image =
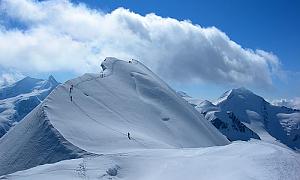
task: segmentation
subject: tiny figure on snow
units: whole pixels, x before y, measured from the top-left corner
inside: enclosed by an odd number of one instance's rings
[[[73,84],[72,84],[69,90],[70,101],[71,100],[72,102],[72,96]]]
[[[71,95],[73,88],[73,83],[70,88],[69,92]]]
[[[128,135],[127,133],[128,136],[128,139],[131,140],[130,133],[128,131]]]

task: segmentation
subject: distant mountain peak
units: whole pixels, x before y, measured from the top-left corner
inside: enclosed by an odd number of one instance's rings
[[[51,88],[55,87],[59,84],[61,84],[53,77],[55,76],[50,75],[47,80],[44,84],[45,88],[47,85],[49,89],[49,86]]]
[[[255,99],[259,101],[264,100],[262,97],[254,93],[250,90],[244,87],[239,87],[241,88],[235,88],[227,91],[217,99],[214,103],[215,104],[219,104],[224,102],[233,98],[236,99],[240,99],[249,100],[251,101]]]
[[[253,92],[248,89],[244,87],[239,87],[241,88],[236,88],[231,90],[231,93],[246,94],[255,94]]]
[[[16,84],[19,84],[25,82],[27,83],[30,82],[36,83],[34,82],[42,81],[42,79],[39,79],[28,76],[27,76],[22,79],[18,81],[13,84],[12,85],[12,86]]]
[[[55,76],[51,75],[48,77],[48,81],[54,82],[58,83],[54,77]]]
[[[55,79],[53,76],[49,76],[49,78],[45,80],[41,79],[34,78],[27,76],[22,79],[18,81],[13,84],[6,86],[0,88],[0,98],[1,102],[0,107],[1,110],[0,115],[0,137],[6,133],[16,123],[20,121],[46,97],[59,83]]]

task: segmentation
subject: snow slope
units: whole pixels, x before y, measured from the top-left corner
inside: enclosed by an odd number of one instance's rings
[[[37,79],[29,77],[25,77],[25,78],[13,84],[5,86],[0,88],[0,138],[14,125],[22,119],[40,103],[58,84],[58,82],[51,75],[47,80]]]
[[[23,171],[1,177],[0,179],[33,180],[40,179],[48,180],[49,179],[62,179],[66,180],[81,179],[103,179],[126,180],[178,180],[189,179],[206,180],[210,179],[219,180],[254,180],[298,180],[300,176],[300,156],[292,151],[288,149],[271,144],[256,140],[247,142],[235,142],[229,145],[203,148],[181,149],[168,149],[142,150],[126,153],[111,154],[93,157],[62,161],[54,164],[44,165]]]
[[[165,83],[142,64],[136,61],[127,62],[112,58],[107,58],[102,64],[104,71],[100,74],[87,74],[60,85],[35,109],[10,131],[0,139],[0,167],[6,167],[0,169],[1,175],[36,166],[42,164],[51,163],[67,159],[82,157],[86,155],[132,151],[139,149],[168,148],[182,148],[203,147],[229,144],[228,140],[193,108]],[[130,131],[131,141],[126,137]],[[69,90],[73,84],[73,90]]]
[[[259,137],[263,140],[276,143],[278,141],[292,148],[299,149],[300,147],[300,110],[292,109],[285,107],[281,107],[272,105],[263,99],[263,98],[244,88],[239,88],[226,92],[218,101],[217,99],[216,105],[221,108],[222,111],[232,111],[235,115],[241,121],[245,124],[252,130],[259,135]]]

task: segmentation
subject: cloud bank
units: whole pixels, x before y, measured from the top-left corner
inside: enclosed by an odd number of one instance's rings
[[[107,55],[129,60],[133,58],[140,60],[166,79],[179,82],[199,82],[203,81],[217,83],[262,86],[272,86],[272,77],[279,67],[280,63],[275,54],[261,50],[245,49],[228,37],[225,33],[214,27],[205,28],[187,21],[179,21],[175,19],[161,17],[154,14],[140,15],[123,8],[119,8],[109,13],[104,13],[98,10],[91,9],[82,4],[76,5],[66,0],[35,1],[29,0],[1,0],[0,11],[5,18],[20,24],[23,28],[11,28],[0,20],[0,65],[9,68],[15,68],[23,72],[32,72],[71,71],[79,73],[90,71],[99,71],[99,64]]]

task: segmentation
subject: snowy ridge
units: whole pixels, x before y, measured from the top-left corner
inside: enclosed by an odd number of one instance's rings
[[[87,74],[60,85],[36,108],[0,140],[0,165],[7,167],[0,169],[1,175],[29,168],[43,164],[56,162],[66,159],[70,159],[88,156],[94,154],[130,152],[142,149],[196,147],[203,147],[229,144],[228,140],[220,133],[193,108],[165,83],[138,61],[127,62],[112,58],[107,58],[102,65],[104,71],[100,74]],[[130,131],[130,141],[126,135]]]
[[[222,136],[209,124],[196,116],[197,112],[188,106],[186,107],[187,103],[178,98],[175,92],[172,90],[147,68],[138,62],[130,63],[112,58],[107,58],[102,65],[106,67],[104,71],[104,78],[96,74],[87,74],[81,77],[68,82],[64,87],[59,87],[56,92],[65,91],[60,93],[56,93],[59,97],[55,98],[54,104],[50,105],[53,109],[49,114],[58,116],[61,114],[54,112],[54,108],[62,104],[57,99],[68,100],[68,89],[72,84],[74,85],[73,96],[74,102],[67,101],[69,107],[72,108],[70,117],[54,117],[51,119],[73,119],[72,117],[79,117],[86,120],[84,125],[79,121],[75,123],[70,121],[68,129],[81,129],[80,127],[87,125],[87,128],[94,127],[95,131],[101,131],[96,133],[92,131],[83,131],[79,133],[84,137],[89,137],[93,136],[93,142],[89,142],[89,146],[85,146],[83,137],[76,137],[68,130],[61,130],[62,134],[69,139],[74,144],[82,147],[90,152],[101,153],[108,151],[110,152],[119,149],[154,147],[165,147],[169,148],[176,147],[184,147],[209,146],[226,142]],[[198,132],[193,126],[202,126],[203,122],[210,132],[217,133],[216,137],[210,135],[211,133]],[[58,129],[63,128],[67,120],[62,121],[52,121]],[[126,134],[131,131],[136,141],[128,141]],[[174,127],[179,125],[190,130],[180,132]],[[183,118],[195,123],[194,125],[185,122]],[[110,134],[109,141],[102,138]],[[209,141],[207,138],[199,139],[199,136],[204,137],[211,136]],[[177,134],[178,138],[174,138],[174,134]],[[102,142],[101,146],[96,142]],[[119,142],[115,148],[115,142]],[[192,138],[190,133],[195,134]],[[98,116],[94,113],[98,111]],[[64,94],[64,98],[60,96]]]

